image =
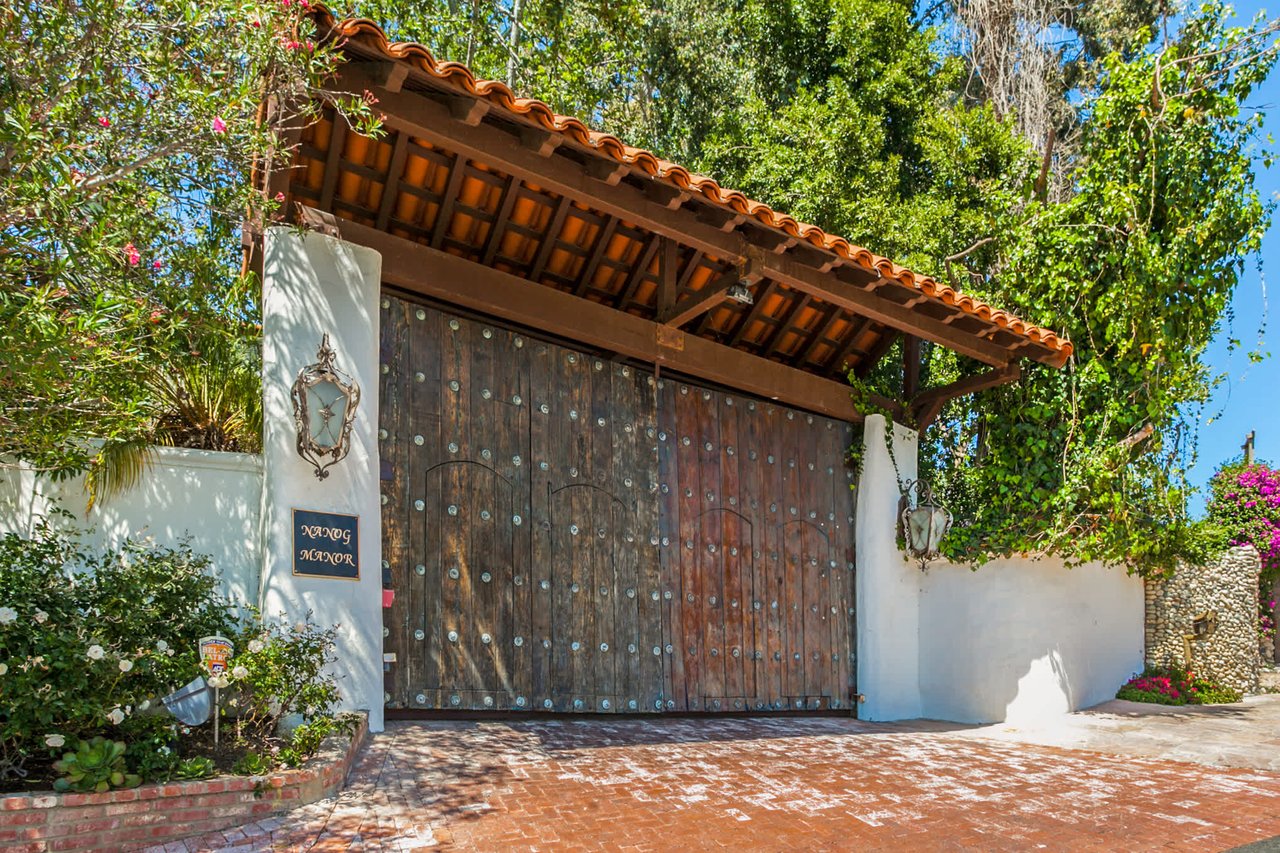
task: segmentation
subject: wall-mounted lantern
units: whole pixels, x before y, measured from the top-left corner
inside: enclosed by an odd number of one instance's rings
[[[317,353],[318,361],[303,368],[292,387],[292,397],[297,435],[297,451],[300,457],[315,467],[315,474],[319,480],[328,477],[327,468],[342,460],[350,450],[350,434],[361,394],[359,386],[352,377],[336,368],[334,352],[326,332]]]
[[[921,570],[926,570],[930,559],[938,557],[940,545],[952,524],[952,515],[947,509],[934,501],[930,485],[924,480],[907,481],[903,494],[905,506],[901,514],[901,522],[908,552],[919,561]],[[916,506],[909,506],[909,496],[914,489],[917,494]]]

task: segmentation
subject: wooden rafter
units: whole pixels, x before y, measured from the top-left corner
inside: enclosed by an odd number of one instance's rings
[[[726,344],[730,346],[737,346],[742,340],[748,329],[762,314],[765,309],[766,302],[773,293],[777,286],[776,282],[769,280],[764,285],[756,296],[750,311],[744,313],[743,318],[734,330]]]
[[[768,358],[774,354],[784,334],[791,329],[792,324],[799,313],[809,304],[811,297],[807,294],[796,293],[793,301],[775,327],[761,343],[761,355]]]
[[[430,245],[434,248],[439,248],[443,240],[453,216],[453,212],[466,168],[466,158],[461,154],[457,154],[453,161],[432,232]]]
[[[531,269],[529,278],[534,281],[538,281],[541,277],[552,254],[557,246],[559,236],[563,228],[571,203],[567,196],[562,196],[556,205]]]
[[[569,196],[601,212],[620,217],[647,230],[679,240],[685,246],[726,259],[740,258],[744,246],[740,235],[728,233],[743,224],[739,215],[707,204],[692,205],[701,209],[701,221],[685,204],[675,211],[653,200],[644,190],[623,182],[614,187],[587,174],[569,158],[544,157],[523,147],[502,129],[481,123],[473,126],[461,124],[437,101],[407,91],[388,92],[357,63],[348,63],[340,72],[342,86],[370,88],[381,99],[388,125],[449,149],[481,159],[489,166],[534,182],[548,191]],[[1012,358],[1007,348],[912,309],[884,294],[901,291],[902,285],[888,280],[876,281],[873,290],[847,282],[846,276],[857,277],[846,264],[831,274],[802,263],[785,252],[770,254],[762,274],[816,298],[898,330],[914,334],[991,365],[1003,365]],[[1035,357],[1052,364],[1060,360],[1055,353],[1037,350]],[[786,249],[786,239],[777,247]]]
[[[647,275],[654,256],[659,249],[662,239],[660,235],[653,234],[645,244],[629,276],[618,302],[618,308],[625,311],[632,301],[642,281]]]
[[[492,265],[502,241],[502,237],[519,194],[518,189],[520,182],[515,178],[509,178],[503,190],[496,214],[486,239],[480,263],[485,266]]]
[[[847,367],[845,362],[853,352],[861,352],[858,348],[858,342],[871,326],[874,321],[864,318],[847,333],[843,345],[838,348],[824,366],[824,372],[830,373],[837,371],[843,372]]]
[[[584,266],[575,289],[575,295],[582,296],[590,286],[612,240],[619,223],[618,217],[607,217],[601,228],[590,257]]]
[[[320,210],[331,211],[338,179],[341,173],[338,167],[345,141],[347,126],[346,120],[339,114],[335,112],[332,118],[329,145],[325,162],[325,172],[319,200]]]
[[[399,185],[407,158],[408,150],[408,136],[402,133],[397,135],[382,194],[375,226],[380,230],[385,230],[389,224],[396,200],[399,194]]]
[[[802,366],[808,362],[809,358],[816,347],[826,340],[828,335],[833,327],[841,318],[842,313],[836,306],[829,306],[825,316],[815,327],[813,332],[800,350],[792,360],[792,363],[798,366]]]

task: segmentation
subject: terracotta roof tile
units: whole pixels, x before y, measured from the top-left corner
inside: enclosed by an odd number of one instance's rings
[[[630,146],[611,134],[595,131],[577,118],[557,114],[548,104],[536,99],[516,96],[504,82],[480,79],[462,63],[437,60],[425,46],[414,42],[392,42],[375,22],[365,19],[338,20],[323,6],[314,6],[313,16],[324,37],[352,42],[388,58],[409,63],[435,80],[568,138],[599,155],[630,166],[664,182],[820,248],[826,249],[847,261],[1006,330],[1050,351],[1054,365],[1062,366],[1073,353],[1073,345],[1058,334],[986,304],[929,276],[922,275],[816,226],[799,221],[737,191],[725,188],[712,178],[692,172],[645,149]]]

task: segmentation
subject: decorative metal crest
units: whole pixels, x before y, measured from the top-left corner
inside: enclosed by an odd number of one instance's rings
[[[324,333],[317,355],[318,361],[303,368],[292,386],[292,397],[297,438],[296,448],[299,456],[313,466],[318,479],[325,479],[330,474],[326,469],[342,460],[350,450],[350,436],[361,393],[358,383],[351,376],[335,367],[335,352],[330,343],[329,335]]]

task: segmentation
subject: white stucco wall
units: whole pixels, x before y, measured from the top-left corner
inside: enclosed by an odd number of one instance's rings
[[[1112,698],[1120,685],[1143,666],[1144,591],[1141,579],[1121,569],[1092,563],[1068,569],[1059,558],[994,560],[975,571],[965,566],[932,563],[923,578],[920,602],[920,681],[924,716],[961,722],[1028,722],[1084,708]]]
[[[897,544],[897,517],[901,483],[916,477],[917,447],[916,432],[894,424],[894,453],[891,459],[885,440],[886,421],[882,415],[870,415],[864,422],[864,454],[857,495],[856,524],[857,691],[866,698],[857,710],[859,718],[877,721],[922,717],[919,668],[921,630],[918,575],[905,560]]]
[[[261,598],[264,616],[298,619],[308,614],[320,625],[339,625],[336,671],[345,708],[368,710],[371,730],[383,729],[383,689],[381,585],[381,534],[377,424],[379,384],[379,312],[381,257],[377,252],[316,233],[301,234],[290,228],[271,228],[265,234],[263,287],[264,485],[262,502],[264,558]],[[299,370],[314,361],[324,332],[330,334],[338,368],[354,376],[362,392],[347,458],[330,469],[328,479],[317,479],[313,467],[298,457],[290,390]],[[292,510],[296,508],[359,516],[359,580],[350,580],[292,575]]]
[[[862,719],[883,721],[921,717],[962,722],[1025,722],[1085,708],[1111,698],[1126,678],[1143,667],[1144,590],[1141,580],[1121,569],[1089,564],[1068,570],[1061,560],[1020,558],[994,561],[977,570],[936,561],[925,573],[897,547],[899,484],[917,476],[916,433],[894,424],[896,471],[885,446],[885,418],[873,414],[864,422],[864,458],[858,495],[857,534],[858,691],[866,697],[858,712]]]
[[[226,594],[241,603],[257,604],[261,558],[258,535],[262,471],[261,457],[254,455],[159,447],[153,449],[149,465],[137,487],[113,497],[86,513],[87,498],[82,477],[56,483],[21,466],[0,466],[0,532],[29,534],[40,518],[46,517],[55,503],[75,516],[67,525],[82,532],[82,542],[91,547],[113,547],[128,538],[153,537],[159,544],[171,546],[186,538],[194,551],[209,555]]]

